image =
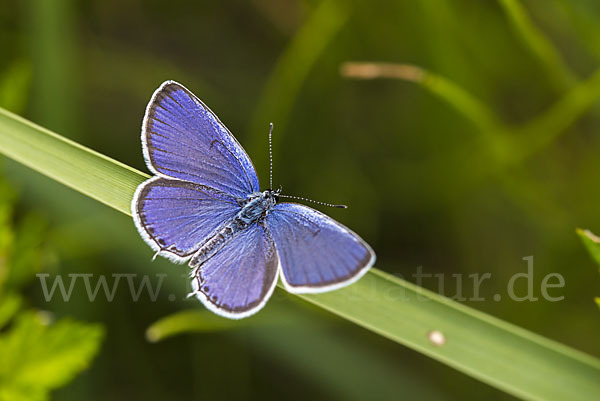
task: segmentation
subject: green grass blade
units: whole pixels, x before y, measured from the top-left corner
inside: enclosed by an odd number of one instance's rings
[[[317,295],[302,295],[301,298],[374,332],[413,349],[482,381],[516,396],[533,400],[595,400],[600,392],[600,360],[455,302],[375,269],[364,277],[352,286],[334,292]],[[0,152],[58,181],[124,213],[129,214],[129,203],[135,188],[147,175],[57,135],[9,112],[0,109]],[[432,344],[427,335],[433,330],[439,330],[447,341],[442,346]]]
[[[491,109],[465,89],[449,79],[426,70],[416,65],[396,63],[370,62],[346,62],[340,66],[340,72],[343,77],[355,79],[368,79],[383,78],[396,79],[416,83],[446,102],[469,120],[485,134],[492,133],[500,128],[500,123]]]
[[[591,231],[578,228],[576,231],[591,256],[598,265],[600,265],[600,238],[591,232]],[[600,297],[594,297],[594,301],[600,308]]]
[[[526,10],[519,0],[498,0],[513,25],[521,40],[530,48],[532,52],[542,63],[546,68],[554,84],[559,90],[575,82],[575,78],[563,60],[560,54],[556,48],[536,26],[528,15]]]
[[[146,339],[151,342],[157,342],[177,334],[191,332],[200,332],[205,333],[209,332],[229,330],[240,326],[236,321],[223,318],[204,310],[183,310],[161,319],[150,326],[146,331]]]
[[[431,292],[373,268],[371,273],[354,285],[333,293],[301,296],[306,300],[399,343],[403,344],[484,382],[521,398],[543,400],[593,400],[600,392],[600,361],[594,358]],[[447,342],[442,346],[435,346],[430,342],[427,334],[434,330],[442,332]]]
[[[589,253],[597,264],[600,265],[600,238],[592,233],[591,231],[582,229],[577,229],[576,231]]]
[[[249,341],[262,352],[263,356],[291,369],[294,375],[309,378],[311,383],[319,385],[331,395],[332,399],[353,400],[394,400],[401,394],[407,399],[414,399],[434,401],[450,400],[452,396],[444,394],[442,388],[427,386],[428,377],[420,374],[411,365],[406,364],[383,351],[378,352],[371,341],[363,341],[362,336],[340,336],[338,331],[348,328],[340,328],[336,320],[317,315],[313,308],[302,307],[278,300],[270,303],[262,312],[242,321],[232,321],[215,315],[203,309],[184,310],[160,319],[147,330],[147,338],[153,341],[159,341],[181,334],[210,334],[216,329],[226,331],[230,337],[237,336],[245,342]],[[365,377],[365,365],[369,370],[369,378]],[[219,318],[223,323],[214,325]]]
[[[53,179],[117,210],[128,213],[132,197],[138,184],[149,176],[137,170],[118,162],[48,130],[5,110],[0,107],[0,152],[25,165]]]
[[[269,122],[274,122],[278,134],[273,136],[273,148],[276,148],[286,127],[292,107],[304,82],[318,58],[326,49],[335,36],[344,25],[350,14],[350,4],[346,4],[337,0],[327,0],[318,5],[278,59],[259,99],[250,127],[250,133],[263,135],[256,135],[256,140],[250,144],[250,149],[264,149],[264,136],[267,131]]]
[[[514,153],[511,163],[516,164],[521,163],[545,147],[552,143],[583,115],[595,105],[600,97],[600,69],[596,69],[589,77],[574,86],[546,110],[526,123],[512,129],[513,134],[517,139],[513,147]]]

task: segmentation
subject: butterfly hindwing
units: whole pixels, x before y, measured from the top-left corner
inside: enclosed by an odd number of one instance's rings
[[[266,229],[260,224],[254,223],[235,236],[218,252],[195,270],[192,280],[192,285],[194,292],[207,308],[220,315],[234,319],[246,317],[256,312],[262,308],[272,293],[277,279],[279,261],[273,240]]]
[[[132,203],[132,213],[137,228],[141,235],[154,250],[177,262],[183,262],[192,255],[205,240],[219,228],[231,220],[240,209],[233,197],[208,187],[189,182],[158,177],[153,177],[138,187]]]
[[[357,280],[372,266],[375,260],[375,255],[371,248],[359,236],[329,217],[315,210],[303,205],[292,203],[278,203],[267,216],[267,225],[273,237],[280,259],[282,279],[288,291],[297,293],[324,292],[345,286]]]
[[[142,142],[146,161],[150,170],[160,175],[193,182],[211,187],[239,198],[244,198],[247,194],[260,190],[257,175],[250,159],[242,147],[215,114],[187,89],[174,81],[165,81],[154,93],[147,107],[142,128]]]

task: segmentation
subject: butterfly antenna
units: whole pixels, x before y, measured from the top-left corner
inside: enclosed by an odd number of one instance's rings
[[[317,201],[308,198],[300,197],[296,196],[284,195],[279,194],[278,197],[282,198],[286,198],[300,200],[310,202],[321,205],[330,207],[339,208],[347,208],[347,206],[345,205],[340,205]]]
[[[269,148],[270,168],[270,187],[268,188],[272,189],[273,187],[273,168],[272,149],[272,138],[273,124],[271,121],[269,131]]]
[[[310,202],[321,205],[330,207],[339,208],[347,208],[347,205],[340,205],[323,202],[317,201],[310,199],[302,197],[288,195],[284,195],[278,194],[277,196],[282,198],[286,198],[300,200]],[[269,132],[269,147],[270,169],[270,189],[273,189],[272,170],[273,172],[272,145],[272,138],[273,124],[271,121]],[[278,191],[282,190],[280,188]]]

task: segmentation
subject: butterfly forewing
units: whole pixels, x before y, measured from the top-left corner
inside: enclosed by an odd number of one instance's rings
[[[252,192],[260,190],[257,175],[250,159],[239,143],[208,107],[183,86],[173,81],[167,81],[158,88],[147,107],[142,129],[142,142],[147,163],[150,169],[157,174],[208,186],[241,198]]]
[[[375,255],[371,248],[357,235],[339,223],[325,215],[315,210],[303,205],[292,203],[281,203],[276,205],[266,218],[268,227],[273,237],[280,259],[282,274],[282,279],[288,291],[300,293],[305,292],[320,292],[327,291],[350,284],[362,276],[375,261]]]
[[[232,219],[240,209],[233,197],[211,188],[190,182],[159,177],[154,177],[141,185],[136,192],[132,206],[132,212],[137,228],[149,245],[156,251],[166,251],[165,255],[176,261],[181,262],[193,254],[203,242],[221,227]]]

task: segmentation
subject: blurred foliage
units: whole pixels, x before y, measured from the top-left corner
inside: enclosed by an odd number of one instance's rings
[[[600,265],[600,238],[598,237],[588,230],[577,229],[577,233],[580,237],[584,245],[595,262]]]
[[[39,312],[23,312],[18,316],[14,325],[9,331],[0,337],[0,350],[2,357],[0,364],[0,399],[9,401],[42,400],[48,399],[48,391],[63,386],[74,378],[76,374],[88,367],[90,361],[97,352],[103,331],[100,326],[80,323],[67,319],[63,319],[50,325],[47,316]]]
[[[274,122],[275,181],[290,193],[351,205],[349,211],[327,211],[359,233],[378,251],[378,267],[411,280],[418,265],[428,274],[445,274],[444,290],[433,277],[422,285],[451,297],[457,296],[453,276],[489,272],[493,275],[481,290],[486,302],[469,302],[475,307],[598,356],[600,323],[594,303],[600,281],[572,230],[580,225],[599,232],[600,111],[597,103],[600,57],[600,3],[594,0],[480,0],[369,1],[265,0],[209,2],[155,1],[6,0],[0,3],[0,82],[22,88],[0,96],[13,102],[9,109],[139,169],[144,169],[139,142],[140,121],[150,94],[164,79],[176,79],[192,89],[221,117],[250,154],[262,178],[267,174],[266,134],[270,120]],[[124,296],[112,303],[88,302],[84,294],[75,294],[76,302],[44,304],[58,314],[103,321],[109,331],[103,353],[85,377],[55,395],[58,400],[103,399],[337,399],[376,382],[382,398],[433,399],[422,389],[431,388],[442,398],[506,400],[510,397],[407,350],[326,316],[310,317],[319,324],[296,332],[268,330],[252,335],[251,328],[175,338],[152,345],[142,342],[148,324],[191,304],[166,301],[132,303]],[[19,201],[49,222],[49,236],[62,256],[58,271],[99,273],[168,272],[168,290],[184,297],[179,269],[161,261],[149,263],[151,256],[128,219],[8,161],[2,172],[23,195]],[[416,86],[389,80],[351,81],[339,75],[339,66],[350,60],[414,65],[483,105],[492,117],[492,125],[511,128],[497,133],[472,118],[425,82]],[[493,302],[492,295],[504,292],[509,277],[525,269],[522,257],[534,254],[536,284],[548,273],[559,272],[565,277],[564,302]],[[21,69],[24,84],[3,74]],[[382,370],[398,381],[377,381]],[[28,294],[33,301],[42,302],[39,289]],[[0,307],[0,317],[15,307]],[[498,156],[512,162],[498,165]],[[464,296],[473,294],[465,284]]]
[[[577,229],[577,232],[581,239],[584,245],[596,263],[600,266],[600,242],[600,238],[598,237],[588,230]],[[600,309],[600,297],[593,298]],[[600,267],[598,269],[600,273]]]
[[[205,333],[215,331],[221,331],[241,327],[239,326],[249,321],[243,320],[239,322],[221,318],[214,314],[212,314],[207,311],[185,310],[161,319],[150,326],[146,331],[146,338],[151,342],[156,342],[181,333],[196,332]]]
[[[28,91],[31,80],[31,66],[27,61],[18,59],[8,66],[6,71],[0,72],[0,105],[9,110],[16,113],[21,113],[25,109],[28,96]]]
[[[14,191],[4,180],[0,180],[0,329],[6,328],[0,334],[0,401],[35,401],[48,399],[48,392],[64,385],[73,379],[76,374],[85,369],[98,350],[103,334],[102,326],[95,324],[86,324],[65,318],[52,323],[52,315],[47,312],[21,308],[25,302],[21,293],[26,285],[31,283],[43,264],[42,260],[48,260],[48,251],[42,242],[47,228],[40,216],[29,213],[22,217],[17,225],[13,224],[16,195]]]

